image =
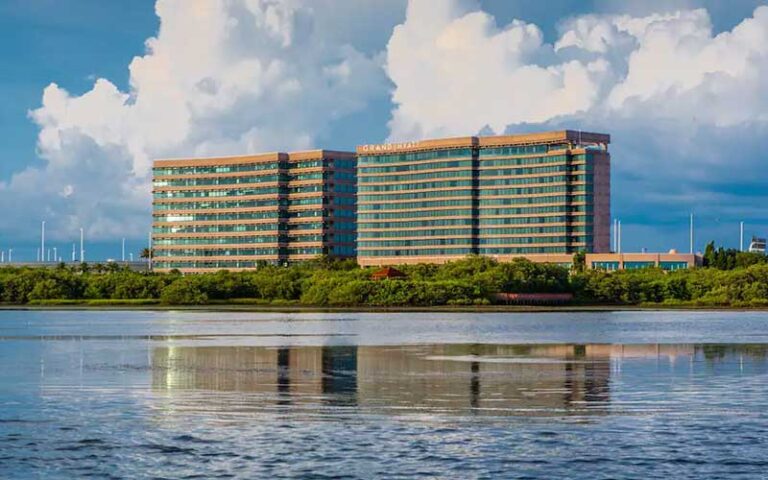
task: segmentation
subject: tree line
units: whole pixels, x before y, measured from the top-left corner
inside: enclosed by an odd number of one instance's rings
[[[493,303],[496,293],[572,293],[576,304],[613,305],[656,304],[718,306],[768,306],[768,264],[765,256],[754,254],[745,256],[732,252],[734,260],[721,260],[731,253],[718,254],[714,248],[715,255],[704,256],[706,267],[668,272],[653,268],[614,272],[583,269],[583,256],[576,255],[571,269],[556,265],[534,263],[524,259],[501,263],[486,257],[475,256],[441,265],[422,264],[397,267],[405,274],[404,278],[373,280],[374,268],[360,268],[353,260],[337,261],[326,258],[285,267],[266,265],[253,271],[233,272],[224,270],[213,273],[183,275],[175,271],[169,273],[135,272],[113,264],[106,266],[60,266],[56,268],[11,267],[0,268],[0,302],[7,304],[33,304],[58,303],[203,305],[229,302],[280,305],[393,307],[402,306],[485,305]]]

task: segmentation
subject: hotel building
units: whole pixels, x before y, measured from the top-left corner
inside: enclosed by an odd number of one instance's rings
[[[485,137],[464,137],[381,145],[363,145],[358,147],[358,262],[363,266],[414,263],[439,263],[459,259],[471,254],[490,256],[502,261],[522,256],[534,259],[585,251],[589,253],[610,252],[610,172],[609,135],[574,131],[554,131],[542,133]]]
[[[152,237],[154,269],[161,271],[176,269],[185,272],[202,272],[223,269],[238,270],[256,267],[262,263],[285,264],[326,255],[342,258],[355,258],[355,153],[321,150],[291,153],[275,153],[233,157],[156,160],[153,169],[153,233]]]

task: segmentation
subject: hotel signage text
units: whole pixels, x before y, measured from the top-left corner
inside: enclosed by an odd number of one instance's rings
[[[413,141],[412,142],[396,143],[383,144],[367,145],[361,145],[359,149],[362,152],[384,152],[404,149],[415,148],[419,146],[419,142]]]

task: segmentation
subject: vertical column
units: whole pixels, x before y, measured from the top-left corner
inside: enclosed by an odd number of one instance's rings
[[[279,265],[285,263],[288,259],[288,247],[289,243],[288,232],[288,222],[289,216],[288,209],[289,199],[288,176],[289,162],[288,155],[279,152],[277,160],[278,170],[278,191],[276,200],[278,213],[277,224],[278,228],[276,237],[278,246],[277,249],[276,261]]]
[[[611,240],[610,225],[611,221],[610,198],[610,156],[608,152],[604,150],[588,150],[587,155],[591,160],[593,171],[592,188],[593,210],[591,215],[593,227],[593,248],[596,253],[606,253],[611,251]],[[614,251],[618,250],[617,238],[614,235]]]
[[[575,176],[572,170],[574,155],[570,149],[565,152],[565,167],[566,191],[564,192],[565,202],[565,229],[564,233],[565,241],[565,253],[576,253],[575,249],[572,244],[573,226],[573,199],[574,189],[573,180]],[[586,170],[590,160],[588,155],[585,155],[585,168],[584,172],[586,175]],[[589,222],[586,222],[588,227]]]
[[[471,236],[470,249],[472,254],[478,254],[479,250],[479,222],[480,218],[479,207],[480,198],[479,187],[479,169],[480,165],[478,139],[472,136],[471,157],[471,177],[472,181],[471,192],[471,210],[472,214],[471,225]]]

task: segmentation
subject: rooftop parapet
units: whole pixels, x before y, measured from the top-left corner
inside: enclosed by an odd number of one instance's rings
[[[566,143],[583,146],[588,145],[595,145],[605,149],[610,142],[610,135],[606,134],[568,130],[495,136],[484,136],[456,137],[395,143],[358,145],[356,149],[357,155],[370,155],[424,151],[451,148],[462,148],[519,145],[552,144]]]

